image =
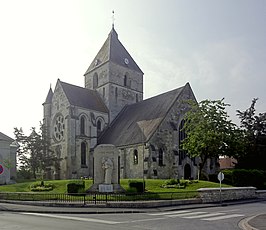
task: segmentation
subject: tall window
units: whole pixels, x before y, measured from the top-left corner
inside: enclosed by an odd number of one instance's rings
[[[138,152],[135,148],[133,155],[133,160],[134,164],[138,164]]]
[[[123,85],[127,87],[131,87],[131,81],[129,77],[129,74],[127,73],[125,73],[124,77],[123,81],[124,79]]]
[[[102,130],[102,125],[101,120],[98,120],[97,123],[97,135],[98,137],[101,132]]]
[[[103,87],[103,99],[105,96],[105,87]]]
[[[118,95],[118,90],[116,86],[115,91],[115,100],[117,103]]]
[[[181,165],[183,160],[185,159],[187,152],[187,151],[182,148],[182,141],[186,138],[186,134],[184,129],[185,121],[186,120],[182,120],[180,123],[179,128],[179,144],[178,142],[179,146],[179,165]]]
[[[180,149],[182,145],[182,141],[186,138],[186,134],[184,129],[185,121],[186,120],[182,120],[179,126],[179,147]]]
[[[86,166],[86,143],[82,142],[84,143],[81,143],[81,164],[82,166]]]
[[[160,147],[159,152],[159,157],[158,162],[159,166],[163,166],[164,164],[164,154],[162,149]]]
[[[83,116],[81,116],[80,121],[80,133],[81,135],[85,135],[85,117]]]
[[[124,86],[127,86],[128,82],[128,77],[126,73],[124,76]]]
[[[94,73],[93,78],[93,88],[96,89],[94,88],[98,87],[98,74],[96,73]]]

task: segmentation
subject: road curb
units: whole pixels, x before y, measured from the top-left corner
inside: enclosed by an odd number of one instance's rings
[[[238,225],[241,229],[246,230],[260,230],[250,225],[249,222],[253,219],[260,215],[259,213],[258,215],[252,216],[241,220]]]

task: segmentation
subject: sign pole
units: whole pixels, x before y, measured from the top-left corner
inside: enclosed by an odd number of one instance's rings
[[[222,196],[221,192],[222,194],[222,188],[221,190],[222,185],[221,181],[223,180],[220,180],[220,205],[222,205]]]
[[[224,178],[224,174],[221,172],[219,172],[218,177],[218,179],[220,183],[220,205],[222,205],[222,183],[221,183]]]

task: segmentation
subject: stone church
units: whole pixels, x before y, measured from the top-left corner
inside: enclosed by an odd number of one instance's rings
[[[181,141],[186,137],[183,130],[184,118],[187,108],[184,101],[188,99],[196,100],[189,83],[183,86],[157,96],[143,100],[143,72],[119,40],[116,31],[113,26],[106,40],[84,74],[85,86],[81,87],[64,82],[58,79],[54,91],[50,88],[46,99],[43,104],[44,114],[43,122],[47,129],[51,142],[51,148],[61,160],[59,166],[50,169],[49,177],[53,179],[62,179],[86,177],[93,177],[94,151],[95,147],[100,144],[114,144],[119,150],[119,166],[120,178],[197,178],[199,159],[191,159],[180,147]],[[209,174],[215,171],[215,162],[209,162],[207,166]]]

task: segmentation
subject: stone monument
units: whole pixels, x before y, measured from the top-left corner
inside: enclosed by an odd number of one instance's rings
[[[102,144],[104,145],[99,145],[95,148],[94,153],[93,176],[93,185],[89,188],[88,192],[99,192],[103,193],[112,192],[123,192],[124,190],[120,185],[119,156],[119,152],[117,148],[113,145],[107,144]]]

